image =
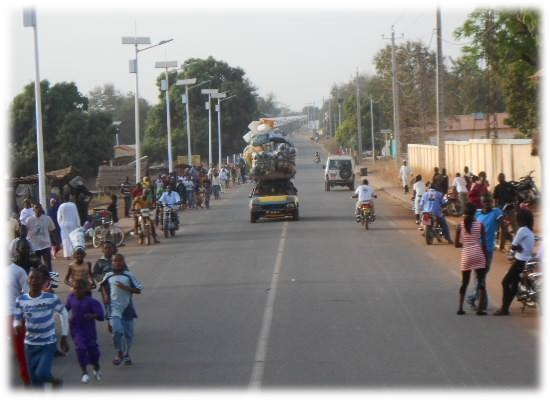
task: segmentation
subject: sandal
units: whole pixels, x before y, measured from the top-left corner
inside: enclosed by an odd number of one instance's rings
[[[464,315],[465,313],[465,311],[463,310],[459,310],[455,313],[458,315]]]
[[[112,359],[112,363],[117,366],[121,364],[122,361],[120,357],[118,355],[116,356]]]

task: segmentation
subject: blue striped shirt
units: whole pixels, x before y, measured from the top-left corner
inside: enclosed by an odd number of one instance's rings
[[[60,300],[54,293],[42,292],[40,296],[33,298],[27,292],[16,298],[14,316],[15,324],[20,324],[23,319],[25,320],[26,328],[25,343],[29,345],[43,345],[57,342],[55,327],[55,321],[53,317],[54,312],[62,313],[64,306]]]

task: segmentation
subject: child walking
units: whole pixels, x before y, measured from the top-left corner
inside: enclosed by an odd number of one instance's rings
[[[114,365],[120,365],[122,361],[126,365],[131,365],[130,351],[133,339],[133,319],[137,318],[132,301],[132,294],[140,294],[143,288],[143,284],[128,270],[124,270],[125,264],[124,256],[120,254],[115,254],[113,261],[113,271],[106,274],[100,285],[104,303],[110,306],[110,314],[108,317],[112,326],[113,342],[116,354],[112,361]]]
[[[97,288],[94,282],[92,273],[91,264],[89,261],[84,261],[86,254],[85,250],[81,247],[76,247],[73,253],[74,261],[70,263],[68,269],[64,282],[66,285],[73,287],[73,282],[82,279],[87,281],[91,289]]]
[[[100,321],[104,321],[104,312],[102,306],[99,302],[88,295],[90,289],[88,281],[83,279],[79,279],[73,282],[73,292],[69,294],[66,304],[67,311],[71,311],[71,316],[69,321],[71,337],[74,343],[78,361],[81,369],[81,382],[85,384],[89,382],[90,378],[87,369],[88,364],[93,366],[93,375],[97,381],[101,381],[101,375],[99,361],[100,353],[97,341],[96,320]]]

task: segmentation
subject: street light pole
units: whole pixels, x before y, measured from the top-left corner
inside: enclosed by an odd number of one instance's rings
[[[149,37],[141,37],[133,36],[131,37],[122,37],[122,44],[129,44],[134,45],[135,53],[135,59],[130,61],[130,73],[135,73],[135,97],[134,101],[135,105],[135,128],[136,174],[136,182],[141,182],[141,152],[140,135],[139,112],[139,91],[138,68],[138,53],[170,42],[174,39],[164,40],[156,44],[142,49],[138,49],[138,44],[150,44],[151,42]]]
[[[202,89],[201,92],[203,94],[207,94],[208,96],[208,100],[206,104],[206,108],[208,111],[208,139],[209,151],[208,164],[208,168],[210,168],[212,164],[212,136],[211,113],[211,98],[212,94],[218,93],[218,89]]]
[[[222,150],[221,127],[221,103],[237,96],[233,95],[229,97],[226,97],[226,93],[218,93],[212,95],[213,98],[217,98],[218,102],[217,103],[216,110],[218,114],[217,116],[218,118],[218,166],[221,166],[222,154]],[[223,99],[225,100],[220,100]]]
[[[46,192],[46,181],[43,142],[42,114],[41,107],[41,93],[39,67],[39,62],[38,39],[37,30],[36,11],[34,7],[30,8],[24,8],[23,13],[23,23],[24,27],[33,27],[35,58],[35,106],[37,149],[37,163],[39,190],[39,201],[44,209],[48,206]]]
[[[156,68],[165,68],[165,76],[166,80],[161,82],[161,90],[165,90],[165,97],[167,116],[167,141],[168,161],[168,165],[169,173],[173,172],[173,156],[172,152],[171,129],[170,111],[169,92],[169,85],[168,68],[173,67],[177,67],[177,61],[167,61],[163,62],[156,62],[155,65]]]

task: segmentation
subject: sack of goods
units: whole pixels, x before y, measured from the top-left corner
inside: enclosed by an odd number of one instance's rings
[[[295,148],[288,142],[285,141],[277,144],[277,142],[270,142],[271,147],[275,147],[272,145],[276,145],[276,150],[266,151],[252,152],[251,161],[250,175],[253,179],[258,180],[289,179],[293,178],[296,172],[295,160],[296,154]]]
[[[73,247],[75,249],[79,247],[81,248],[85,248],[85,232],[83,228],[79,227],[69,233],[69,238]]]

